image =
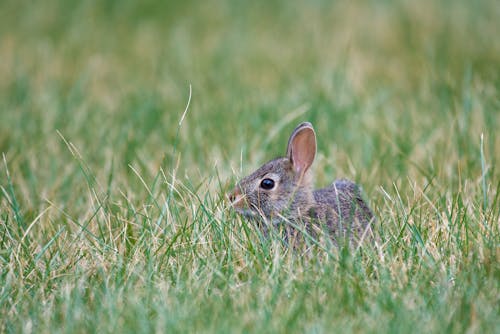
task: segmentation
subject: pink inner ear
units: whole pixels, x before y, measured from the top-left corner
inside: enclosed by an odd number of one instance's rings
[[[297,173],[302,174],[306,172],[313,162],[315,156],[316,150],[316,143],[314,131],[310,128],[304,128],[297,133],[292,140],[291,155],[292,161],[294,168]]]

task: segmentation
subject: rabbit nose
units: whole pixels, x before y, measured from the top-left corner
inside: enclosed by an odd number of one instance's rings
[[[228,198],[233,206],[238,207],[239,207],[243,206],[244,198],[244,196],[238,186],[228,195]]]
[[[231,203],[235,202],[235,201],[241,194],[241,193],[238,187],[235,187],[232,192],[228,195],[228,198]]]

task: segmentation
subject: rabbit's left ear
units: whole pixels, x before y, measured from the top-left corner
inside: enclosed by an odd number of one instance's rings
[[[296,173],[301,174],[305,173],[309,167],[310,167],[314,160],[316,152],[316,138],[314,130],[310,122],[304,122],[297,126],[289,138],[287,150],[287,156],[290,161],[291,162]]]

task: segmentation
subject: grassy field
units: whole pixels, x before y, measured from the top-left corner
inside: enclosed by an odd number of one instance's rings
[[[80,1],[49,0],[34,2],[5,0],[0,7],[0,332],[17,333],[285,332],[500,333],[500,79],[500,7],[496,1],[315,1],[307,2],[251,1]],[[379,220],[374,227],[376,239],[357,251],[331,247],[325,239],[308,248],[290,249],[275,236],[264,238],[256,227],[234,215],[223,198],[235,181],[269,159],[283,154],[288,136],[297,123],[307,120],[315,124],[319,145],[314,169],[318,188],[338,178],[350,178],[361,184]]]

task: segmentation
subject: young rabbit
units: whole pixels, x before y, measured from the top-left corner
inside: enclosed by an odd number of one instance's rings
[[[233,206],[238,213],[261,222],[266,222],[276,225],[284,224],[289,234],[297,235],[297,231],[301,229],[313,235],[320,230],[326,231],[337,243],[342,238],[360,241],[370,230],[370,225],[374,217],[366,202],[362,199],[360,188],[350,180],[337,180],[331,185],[323,189],[313,190],[311,184],[310,168],[316,155],[316,138],[314,129],[308,121],[298,125],[289,138],[286,156],[269,161],[250,175],[242,179],[228,196]]]

